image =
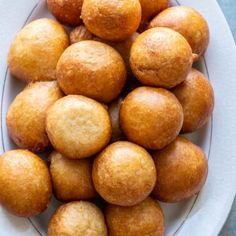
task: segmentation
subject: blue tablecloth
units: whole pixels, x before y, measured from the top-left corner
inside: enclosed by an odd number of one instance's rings
[[[229,24],[233,34],[235,40],[236,42],[236,0],[217,0],[222,9]],[[231,212],[220,234],[220,236],[236,236],[236,199],[235,199]]]

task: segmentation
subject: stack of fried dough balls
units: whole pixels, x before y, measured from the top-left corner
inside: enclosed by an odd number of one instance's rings
[[[28,84],[15,98],[10,105],[6,117],[6,125],[10,138],[20,149],[5,152],[0,157],[0,203],[10,212],[18,216],[26,217],[35,216],[43,212],[48,206],[53,193],[56,198],[63,203],[51,217],[48,227],[48,236],[66,235],[71,236],[146,236],[150,235],[161,236],[165,234],[165,221],[163,212],[157,200],[170,203],[180,202],[198,193],[206,181],[208,170],[207,158],[201,148],[178,134],[193,132],[203,127],[211,116],[214,106],[214,94],[212,86],[204,74],[192,67],[193,62],[200,59],[207,47],[209,38],[209,31],[205,19],[194,9],[182,6],[170,7],[167,0],[113,0],[47,0],[48,8],[58,21],[49,19],[38,19],[25,26],[17,35],[11,45],[8,56],[9,69],[12,75]],[[60,23],[75,27],[69,34]],[[46,151],[47,161],[38,155]]]

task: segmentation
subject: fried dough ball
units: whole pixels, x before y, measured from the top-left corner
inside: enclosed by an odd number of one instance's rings
[[[107,111],[103,106],[103,105],[89,98],[78,95],[69,95],[60,99],[52,105],[48,112],[46,119],[46,128],[49,139],[56,150],[71,159],[79,159],[91,156],[98,152],[108,144],[111,136],[111,125],[109,115]]]
[[[69,44],[68,36],[63,27],[59,23],[55,21],[50,19],[43,18],[34,21],[25,26],[16,36],[11,45],[8,56],[8,62],[9,68],[11,73],[19,79],[24,81],[28,83],[32,81],[47,81],[56,79],[56,67],[58,60],[63,52]]]
[[[195,56],[195,60],[199,59],[201,55],[205,52],[209,42],[209,29],[206,21],[201,14],[192,8],[184,6],[177,6],[166,9],[155,17],[149,24],[149,28],[158,27],[167,27],[172,29],[178,32],[184,36],[190,45]]]
[[[106,40],[113,41],[122,41],[126,39],[134,33],[137,29],[140,23],[141,19],[141,6],[138,0],[122,0],[124,1],[116,0],[111,1],[109,0],[84,0],[82,8],[82,18],[87,28],[95,35]]]
[[[50,168],[50,173],[51,173],[54,190],[55,195],[59,200],[64,201],[82,200],[91,198],[96,196],[96,192],[93,186],[92,179],[92,162],[90,159],[76,160],[69,159],[65,157],[61,154],[55,151],[50,154],[50,161],[51,159]]]
[[[139,0],[141,5],[142,11],[142,18],[141,22],[142,28],[144,28],[146,23],[153,17],[155,16],[162,11],[168,7],[169,3],[169,1],[167,0]]]
[[[157,170],[157,179],[155,187],[153,191],[154,195],[161,201],[172,203],[178,202],[186,199],[192,196],[200,191],[205,182],[207,175],[208,169],[208,165],[207,160],[201,148],[192,143],[183,137],[179,137],[164,149],[153,154],[153,155]]]
[[[124,61],[117,51],[105,44],[97,41],[87,40],[89,41],[82,41],[72,45],[62,54],[57,66],[57,78],[60,86],[66,94],[77,94],[89,97],[105,103],[109,102],[118,96],[124,86],[126,79],[126,71]]]
[[[0,184],[1,188],[0,195],[0,203],[10,212],[15,215],[25,217],[29,217],[37,215],[43,212],[47,207],[50,201],[52,193],[52,189],[50,176],[47,165],[36,155],[26,150],[13,150],[5,153],[0,156]]]
[[[150,193],[155,185],[156,177],[156,170],[152,158],[146,150],[135,144],[124,141],[119,141],[111,144],[100,153],[94,161],[92,173],[93,182],[96,190],[107,202],[122,206],[131,206],[137,204],[145,199]]]
[[[109,113],[112,126],[112,142],[125,139],[124,135],[120,127],[119,116],[120,108],[123,101],[123,97],[119,97],[118,99],[113,102],[109,105]]]
[[[51,145],[46,133],[46,126],[45,121],[48,108],[56,101],[63,96],[62,92],[60,90],[56,81],[48,81],[43,82],[37,82],[28,84],[24,90],[18,94],[10,106],[7,113],[6,121],[9,135],[18,147],[25,148],[32,150],[34,152],[38,152],[43,151]]]
[[[160,207],[157,201],[154,201],[150,196],[142,202],[134,206],[128,207],[117,206],[113,205],[109,205],[106,209],[106,220],[109,233],[110,236],[151,236],[149,235],[156,236],[164,236],[165,225],[164,220],[164,216]]]
[[[214,106],[214,92],[212,87],[210,83],[206,77],[200,72],[194,69],[192,69],[188,75],[185,81],[173,89],[172,91],[180,102],[183,108],[184,116],[184,120],[182,130],[184,132],[191,132],[195,131],[203,126],[208,120],[212,113]]]
[[[176,32],[172,30],[167,28],[163,28],[159,27],[148,30],[139,35],[133,44],[131,50],[130,56],[130,60],[131,68],[134,74],[141,83],[148,85],[169,88],[173,87],[182,82],[183,82],[191,68],[193,59],[192,58],[192,53],[191,48],[188,43],[183,36]]]
[[[173,94],[167,90],[161,88],[143,87],[139,87],[128,94],[121,106],[120,115],[120,124],[123,131],[129,140],[136,143],[149,149],[161,149],[167,145],[175,139],[179,133],[181,129],[183,122],[183,111],[181,106],[179,102]]]
[[[100,209],[93,204],[89,202],[83,201],[74,201],[76,202],[71,202],[63,205],[59,207],[52,217],[49,223],[48,228],[48,236],[57,236],[61,235],[72,236],[107,236],[107,230],[103,214]]]
[[[90,40],[94,38],[93,37],[92,33],[88,31],[88,29],[83,25],[82,25],[75,27],[70,33],[70,43],[72,44],[82,41],[86,40]]]
[[[79,25],[82,21],[80,17],[82,8],[83,0],[47,0],[47,3],[49,11],[57,18],[57,20],[64,24],[67,24],[73,26]]]

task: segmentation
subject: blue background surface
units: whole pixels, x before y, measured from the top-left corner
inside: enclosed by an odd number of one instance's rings
[[[223,11],[228,22],[232,31],[235,41],[236,43],[236,0],[217,0],[220,6]],[[220,236],[236,236],[236,199],[235,199],[231,212],[220,234]],[[236,67],[236,63],[235,61],[235,65]]]

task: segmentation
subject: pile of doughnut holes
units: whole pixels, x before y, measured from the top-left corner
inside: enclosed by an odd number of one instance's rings
[[[200,59],[206,50],[209,42],[209,29],[206,21],[200,13],[188,6],[178,6],[170,7],[167,0],[47,0],[48,9],[56,19],[43,18],[32,21],[19,31],[10,46],[8,57],[9,69],[13,77],[27,83],[26,87],[16,96],[9,107],[6,117],[8,134],[19,149],[8,151],[0,155],[0,203],[11,213],[20,217],[29,217],[38,215],[47,209],[53,194],[62,204],[53,214],[48,224],[48,236],[87,236],[157,236],[165,234],[165,221],[163,212],[157,200],[168,203],[176,203],[189,198],[198,193],[205,183],[208,171],[207,159],[202,149],[179,134],[195,132],[206,124],[212,113],[214,105],[214,92],[209,80],[199,71],[192,68],[192,64]],[[39,154],[46,151],[51,153],[45,159],[41,158]]]

